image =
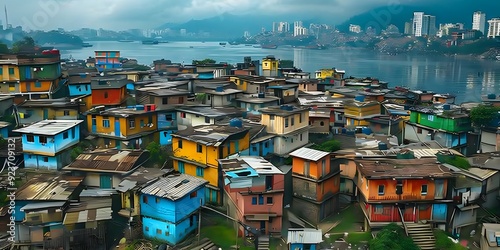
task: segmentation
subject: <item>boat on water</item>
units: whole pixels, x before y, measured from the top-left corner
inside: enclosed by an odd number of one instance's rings
[[[266,49],[276,49],[279,47],[276,45],[261,45],[261,48]]]
[[[93,45],[89,43],[82,43],[82,47],[93,47]]]
[[[156,40],[143,40],[142,43],[143,44],[152,45],[157,44],[160,42]]]
[[[135,42],[133,40],[123,39],[121,40],[118,41],[120,42]]]
[[[253,45],[254,48],[262,48],[262,46],[260,45]]]
[[[223,42],[221,42],[218,44],[224,46],[228,43]]]

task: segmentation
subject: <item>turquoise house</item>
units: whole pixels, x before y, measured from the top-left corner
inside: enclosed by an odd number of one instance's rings
[[[91,93],[91,78],[93,74],[86,72],[81,72],[79,73],[70,73],[67,84],[68,86],[69,92],[69,96],[73,97],[76,96],[90,95]]]
[[[205,204],[205,186],[209,181],[192,176],[183,174],[173,174],[158,178],[158,179],[140,190],[140,208],[143,227],[143,234],[146,238],[160,240],[172,245],[176,245],[182,241],[197,228],[199,219],[198,212],[201,206]]]
[[[22,135],[22,140],[25,168],[59,170],[64,166],[68,164],[72,161],[70,154],[72,147],[79,143],[80,139],[80,123],[84,122],[80,120],[44,120],[32,125],[12,131]]]
[[[157,126],[159,135],[159,139],[160,145],[164,146],[173,144],[172,143],[172,134],[176,132],[177,132],[177,113],[175,110],[165,111],[161,110],[163,111],[158,111],[157,116],[158,114]]]

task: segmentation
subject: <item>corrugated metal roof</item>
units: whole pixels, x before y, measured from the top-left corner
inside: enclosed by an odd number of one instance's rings
[[[112,211],[111,206],[112,202],[110,198],[94,198],[94,199],[87,201],[75,204],[71,204],[69,209],[67,211],[63,223],[64,225],[70,224],[90,222],[106,220],[110,220],[112,217]]]
[[[304,147],[299,149],[298,149],[290,153],[289,155],[292,156],[316,162],[317,161],[326,156],[330,154],[330,153],[318,150],[317,150]]]
[[[14,132],[30,134],[49,135],[55,135],[63,132],[69,129],[78,125],[84,121],[82,120],[43,120],[32,125],[12,131]]]
[[[129,150],[107,149],[100,149],[80,154],[74,162],[64,168],[64,170],[77,170],[88,171],[105,172],[126,173],[142,165],[149,157],[149,152],[140,150]]]
[[[84,178],[85,177],[67,176],[55,176],[46,174],[33,177],[17,190],[16,195],[16,200],[42,200],[65,201],[72,195],[76,187],[80,185]]]
[[[55,202],[45,202],[31,203],[24,206],[19,210],[21,211],[32,210],[48,208],[55,208],[64,206],[66,202],[64,201],[59,201]]]
[[[112,195],[117,193],[117,191],[112,189],[86,189],[81,192],[79,196],[82,197],[108,197]]]
[[[303,228],[297,229],[290,228],[288,231],[287,244],[299,243],[310,244],[316,244],[322,242],[322,230],[320,229]]]
[[[164,177],[159,178],[158,180],[146,186],[139,191],[142,193],[163,198],[167,198],[174,201],[179,199],[185,196],[194,190],[208,183],[206,180],[192,176],[184,174],[177,175],[171,175]]]

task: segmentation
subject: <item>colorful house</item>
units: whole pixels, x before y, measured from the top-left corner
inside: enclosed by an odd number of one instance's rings
[[[159,178],[155,181],[147,185],[140,190],[140,205],[143,233],[146,238],[161,240],[175,246],[197,229],[199,219],[198,211],[205,203],[205,185],[209,182],[203,179],[184,174],[174,174]]]
[[[373,101],[365,102],[365,96],[358,96],[354,101],[348,101],[344,102],[344,115],[346,122],[346,126],[365,126],[369,125],[368,119],[376,117],[381,116],[381,106],[379,102]]]
[[[240,96],[239,98],[235,99],[236,103],[236,107],[242,108],[248,112],[254,113],[258,114],[260,109],[268,107],[277,106],[280,104],[281,98],[273,96],[268,95],[267,97],[265,93],[261,93],[254,95],[250,95]]]
[[[315,74],[315,78],[317,79],[321,79],[323,80],[327,78],[338,79],[343,79],[345,74],[345,70],[339,70],[335,68],[330,68],[332,69],[321,69],[316,71]]]
[[[96,137],[96,144],[102,148],[132,149],[145,148],[148,143],[155,140],[155,134],[158,128],[158,118],[155,104],[149,105],[141,105],[119,108],[112,108],[107,110],[97,109],[93,109],[86,113],[87,117],[87,124],[90,134]]]
[[[0,95],[14,95],[16,104],[28,99],[43,99],[52,98],[52,94],[60,88],[61,72],[60,53],[56,51],[58,53],[49,53],[37,55],[2,55],[0,58],[0,74],[3,81],[0,85]]]
[[[145,86],[136,90],[136,103],[144,105],[149,104],[154,104],[159,109],[168,109],[177,106],[181,106],[186,104],[190,93],[186,90],[149,87]]]
[[[2,117],[6,115],[10,115],[12,111],[12,109],[14,102],[14,97],[12,96],[1,96],[0,94],[0,117]]]
[[[339,200],[338,196],[340,187],[340,167],[331,164],[331,160],[330,153],[303,147],[290,153],[293,158],[292,164],[294,193],[293,208],[298,215],[315,224],[321,222],[322,220],[338,211],[339,205]]]
[[[239,109],[226,107],[222,108],[213,108],[209,106],[183,106],[177,108],[177,121],[178,125],[186,126],[191,127],[202,125],[206,125],[215,124],[219,122],[228,118],[242,117],[243,111]]]
[[[24,246],[31,248],[39,247],[43,247],[48,238],[57,239],[64,235],[65,229],[63,222],[65,209],[69,204],[69,200],[77,200],[80,193],[83,188],[81,184],[83,177],[61,176],[55,176],[46,174],[32,177],[24,184],[16,190],[16,199],[14,212],[12,213],[15,223],[15,239],[14,244]],[[63,248],[67,246],[59,245]]]
[[[85,177],[83,184],[88,187],[106,189],[117,188],[119,183],[121,183],[124,178],[132,174],[137,169],[146,163],[150,156],[149,151],[134,150],[102,149],[95,149],[97,150],[82,153],[70,164],[64,167],[63,170],[71,172],[73,175]]]
[[[121,77],[99,77],[93,78],[91,82],[92,104],[94,106],[98,106],[102,105],[107,106],[119,106],[125,102],[127,92],[126,87],[130,80],[120,76]]]
[[[12,131],[22,134],[22,138],[23,148],[25,167],[39,169],[59,170],[64,166],[71,162],[71,148],[80,142],[80,123],[84,122],[81,120],[43,120],[32,125]]]
[[[244,93],[251,94],[265,93],[267,88],[274,80],[275,79],[269,79],[267,78],[268,77],[260,76],[235,75],[237,76],[232,76],[228,79],[236,84],[237,89],[242,90]]]
[[[104,70],[114,69],[123,67],[122,66],[122,64],[120,60],[120,51],[95,51],[95,66],[100,72]]]
[[[289,103],[296,102],[296,101],[298,97],[298,84],[285,84],[283,85],[276,85],[267,87],[268,90],[273,91],[274,95],[275,96],[280,98],[280,103],[283,104]]]
[[[467,155],[468,132],[472,130],[471,120],[468,115],[457,110],[458,111],[451,110],[449,105],[443,105],[443,109],[415,108],[411,108],[410,120],[406,122],[404,132],[404,139],[405,139],[411,142],[424,142],[432,140],[435,140],[445,147],[453,148],[459,151],[463,154]]]
[[[67,81],[69,92],[69,96],[76,96],[89,95],[92,93],[91,88],[91,81],[94,74],[93,74],[89,72],[71,72],[71,70],[68,74],[68,81]]]
[[[62,98],[58,99],[48,99],[28,100],[18,105],[17,110],[18,117],[19,119],[19,123],[25,125],[34,123],[43,120],[75,120],[79,119],[79,112],[82,105],[80,102],[72,100],[68,98]]]
[[[165,110],[157,110],[157,116],[158,126],[157,124],[159,141],[162,146],[167,145],[171,145],[172,143],[172,134],[176,132],[178,128],[177,123],[177,112],[173,109],[169,109]]]
[[[309,122],[310,128],[309,132],[311,133],[322,134],[328,134],[332,131],[330,129],[330,125],[332,114],[330,113],[332,113],[331,109],[325,108],[322,109],[318,108],[319,109],[314,109],[309,111]]]
[[[220,159],[219,162],[221,168],[224,173],[225,190],[230,216],[236,218],[244,224],[257,229],[264,234],[280,233],[282,228],[283,204],[283,199],[285,190],[284,175],[282,171],[261,157],[242,157],[244,156],[233,159]],[[238,231],[239,235],[244,236],[245,229],[239,226]]]
[[[206,196],[207,202],[221,204],[223,191],[222,172],[219,166],[218,159],[223,159],[229,156],[237,154],[249,148],[249,129],[243,127],[241,121],[239,123],[235,122],[229,126],[225,125],[203,125],[180,131],[172,134],[173,165],[174,169],[182,173],[203,178],[208,181]]]
[[[360,205],[366,218],[365,227],[376,227],[383,226],[391,222],[416,223],[423,221],[430,221],[435,226],[445,230],[449,220],[450,213],[449,208],[452,204],[450,182],[454,177],[452,173],[447,167],[443,166],[434,159],[422,159],[405,160],[397,159],[356,160],[357,172],[355,179],[360,197]]]
[[[262,75],[266,77],[278,77],[279,75],[279,60],[277,60],[274,56],[270,55],[262,59]]]
[[[281,156],[286,156],[295,149],[305,146],[309,143],[309,112],[308,108],[299,108],[287,105],[280,105],[282,106],[270,107],[260,110],[262,114],[261,124],[266,126],[266,131],[270,134],[277,135],[274,138],[274,154]]]
[[[322,237],[323,237],[321,229],[303,228],[289,228],[288,233],[287,242],[289,250],[306,250],[304,249],[315,250],[320,249],[319,244],[323,241]]]

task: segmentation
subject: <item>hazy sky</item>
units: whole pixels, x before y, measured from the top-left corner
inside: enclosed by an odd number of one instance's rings
[[[37,29],[48,30],[58,28],[63,28],[69,30],[85,27],[124,30],[132,28],[153,28],[165,23],[175,23],[187,21],[191,19],[200,19],[215,16],[227,12],[235,15],[253,13],[257,11],[267,14],[298,16],[306,18],[312,18],[320,16],[331,19],[332,23],[339,22],[377,6],[385,5],[397,11],[398,4],[411,2],[415,0],[15,0],[2,0],[1,2],[7,6],[10,24],[16,26],[20,25],[29,29]],[[2,24],[5,24],[5,15],[1,13]]]

